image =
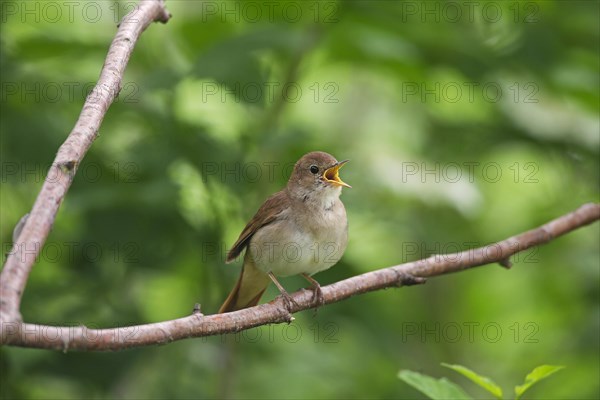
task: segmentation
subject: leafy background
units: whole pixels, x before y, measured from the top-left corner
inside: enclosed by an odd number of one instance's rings
[[[316,276],[322,284],[405,261],[489,243],[541,224],[586,202],[599,201],[599,2],[587,1],[476,2],[476,6],[430,2],[212,2],[167,1],[173,19],[166,25],[153,24],[142,36],[127,67],[123,90],[105,118],[99,137],[81,165],[25,292],[21,309],[28,322],[106,327],[145,323],[188,315],[197,301],[207,314],[216,310],[237,277],[238,266],[224,266],[224,253],[265,197],[285,185],[290,165],[305,152],[319,149],[351,161],[341,174],[354,188],[343,192],[350,223],[350,246],[338,266]],[[422,395],[396,378],[401,368],[439,377],[449,374],[439,362],[465,365],[492,378],[507,390],[540,363],[567,366],[560,374],[530,390],[525,398],[599,398],[599,227],[598,223],[519,256],[510,272],[494,266],[430,280],[425,286],[376,292],[298,315],[294,324],[262,327],[245,333],[106,354],[65,353],[5,347],[1,349],[1,398],[199,398],[203,397],[286,398],[418,398]],[[135,3],[99,1],[70,5],[60,2],[3,2],[1,32],[1,237],[4,254],[10,250],[13,226],[31,207],[54,155],[75,122],[87,92],[97,78],[118,20]],[[300,278],[287,278],[283,284],[291,291],[306,284]],[[457,381],[476,397],[486,394],[465,380]],[[277,295],[271,287],[264,299]]]

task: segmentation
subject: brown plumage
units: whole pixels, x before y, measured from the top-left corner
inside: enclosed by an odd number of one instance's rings
[[[290,298],[274,277],[302,274],[315,286],[315,295],[321,295],[318,283],[308,276],[334,265],[341,257],[347,243],[347,223],[345,209],[339,198],[342,186],[350,187],[338,178],[338,170],[346,161],[338,163],[331,155],[321,152],[311,152],[302,157],[296,164],[286,187],[268,198],[246,226],[229,252],[226,260],[229,264],[246,249],[242,270],[235,286],[219,310],[220,314],[257,305],[261,297],[272,279],[285,297]],[[328,251],[328,258],[318,256],[321,246],[333,246],[334,252]],[[292,260],[283,249],[288,248],[299,251],[299,257]],[[310,251],[315,249],[315,254],[311,257]]]

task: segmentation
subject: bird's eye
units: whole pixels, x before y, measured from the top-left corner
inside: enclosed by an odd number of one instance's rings
[[[315,165],[311,165],[313,166],[310,166],[310,172],[314,174],[317,174],[319,172],[319,168]]]

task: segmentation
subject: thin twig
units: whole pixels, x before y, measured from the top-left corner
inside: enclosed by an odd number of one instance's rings
[[[280,297],[269,303],[226,314],[206,315],[196,312],[184,318],[150,324],[106,329],[90,329],[80,326],[48,326],[18,322],[0,322],[0,343],[16,346],[62,350],[97,351],[111,351],[166,343],[187,338],[208,336],[236,332],[271,323],[292,322],[291,314],[314,307],[311,291],[301,290],[291,295],[294,301],[290,309],[286,309]],[[546,243],[560,236],[600,219],[600,204],[589,203],[582,206],[573,212],[553,220],[542,226],[490,245],[457,253],[436,256],[365,273],[322,288],[324,304],[331,304],[355,295],[391,287],[405,286],[424,282],[425,278],[456,272],[487,264],[506,262],[512,255],[538,245]]]
[[[143,0],[129,13],[124,17],[111,44],[97,84],[86,100],[77,122],[65,141],[59,149],[54,161],[50,168],[46,179],[29,215],[20,230],[15,230],[16,238],[0,276],[0,322],[21,321],[20,302],[31,270],[49,234],[59,208],[72,182],[78,167],[87,151],[97,136],[102,121],[109,107],[121,90],[121,83],[128,61],[136,43],[143,31],[154,21],[167,22],[170,17],[164,6],[164,0]]]

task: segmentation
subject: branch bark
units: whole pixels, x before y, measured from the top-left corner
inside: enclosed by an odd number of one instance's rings
[[[105,329],[90,329],[84,326],[51,326],[23,323],[19,321],[0,322],[0,343],[17,346],[61,350],[100,351],[117,350],[166,343],[187,338],[208,336],[235,332],[266,324],[293,321],[292,313],[312,308],[312,291],[301,290],[291,295],[296,304],[289,311],[280,297],[266,304],[230,313],[204,316],[198,310],[189,316],[173,320],[143,325]],[[546,243],[560,236],[600,219],[600,204],[589,203],[568,214],[555,219],[539,227],[490,245],[457,253],[433,256],[425,259],[373,271],[344,280],[322,288],[325,305],[334,303],[355,295],[391,287],[398,287],[421,283],[427,278],[464,270],[491,263],[499,263],[506,268],[510,266],[510,256],[535,246]]]
[[[75,126],[59,149],[31,211],[16,238],[0,276],[0,323],[10,321],[21,321],[20,302],[31,270],[45,242],[53,224],[60,205],[70,186],[79,165],[90,146],[97,137],[101,123],[109,107],[121,90],[121,82],[129,59],[134,47],[142,32],[154,21],[167,22],[170,17],[164,6],[164,0],[141,0],[133,10],[124,17],[111,44],[97,83],[93,90],[87,98]]]
[[[120,90],[122,78],[131,53],[142,32],[154,21],[167,22],[170,16],[164,7],[164,0],[141,0],[137,8],[124,17],[109,50],[97,84],[85,103],[75,126],[59,150],[29,216],[22,225],[0,276],[0,344],[60,350],[102,351],[115,350],[159,344],[187,338],[207,336],[235,332],[270,323],[292,322],[292,313],[312,308],[312,291],[301,290],[291,295],[295,302],[291,309],[286,309],[281,298],[265,304],[231,313],[205,316],[198,311],[189,316],[173,320],[143,325],[105,329],[90,329],[84,326],[48,326],[22,322],[20,311],[21,298],[34,263],[49,233],[61,203],[85,154],[95,139],[105,114]],[[510,267],[510,256],[524,250],[550,241],[557,237],[600,219],[600,204],[586,204],[570,214],[560,217],[540,227],[488,246],[453,254],[439,255],[362,274],[322,288],[324,303],[331,304],[356,295],[385,288],[406,286],[425,282],[426,278],[445,274],[497,262],[506,268]]]

